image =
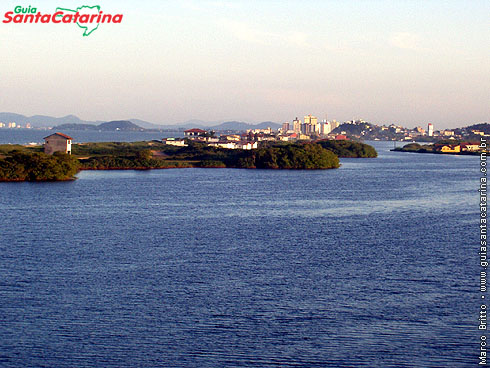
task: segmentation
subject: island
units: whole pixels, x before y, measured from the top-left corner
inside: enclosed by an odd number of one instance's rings
[[[186,139],[183,146],[168,144],[162,141],[80,143],[71,145],[71,155],[59,152],[52,155],[44,154],[42,146],[0,145],[0,181],[47,181],[70,180],[81,170],[136,170],[182,168],[228,168],[261,169],[319,170],[340,168],[339,157],[376,157],[377,153],[374,148],[364,143],[348,141],[334,141],[322,140],[314,142],[264,142],[258,149],[229,149],[210,146],[205,143]]]
[[[414,142],[407,144],[402,147],[396,147],[390,151],[404,152],[421,153],[442,154],[465,155],[481,155],[479,154],[487,148],[485,147],[480,147],[480,142],[465,142],[450,140],[443,140],[433,144],[422,144]]]
[[[123,131],[128,132],[143,131],[147,131],[147,130],[135,124],[130,121],[124,120],[119,120],[117,121],[113,121],[102,123],[98,125],[89,124],[71,123],[67,123],[56,126],[56,130],[80,130],[84,131],[88,130],[97,131]]]

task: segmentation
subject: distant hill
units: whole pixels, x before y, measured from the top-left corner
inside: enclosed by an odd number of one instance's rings
[[[28,122],[33,127],[37,128],[46,127],[51,127],[62,124],[86,124],[95,125],[95,122],[89,121],[85,121],[73,115],[67,115],[67,116],[58,118],[50,116],[40,115],[35,115],[30,117],[19,114],[6,112],[2,112],[0,115],[0,121],[5,123],[10,122],[15,122],[20,125],[25,126]]]
[[[24,115],[13,113],[4,112],[0,114],[0,122],[15,122],[20,125],[25,126],[28,122],[33,128],[57,127],[61,127],[65,129],[76,130],[91,130],[91,126],[97,126],[105,121],[86,121],[81,119],[74,115],[69,115],[58,118],[50,116],[36,115],[29,117]],[[165,128],[160,125],[137,119],[127,119],[125,120],[147,129],[160,129]]]
[[[126,124],[119,127],[120,130],[124,129],[133,130],[149,129],[168,130],[177,130],[193,128],[210,129],[223,131],[227,130],[236,131],[251,129],[265,129],[269,127],[276,129],[282,125],[272,122],[264,122],[257,124],[251,124],[244,122],[237,121],[217,122],[194,119],[177,124],[170,124],[162,125],[134,118],[130,119],[120,120],[134,124],[134,126]],[[106,123],[102,121],[89,121],[83,120],[74,115],[68,115],[60,118],[42,115],[27,116],[14,113],[4,112],[0,114],[0,122],[8,123],[9,122],[15,122],[20,125],[24,126],[29,122],[33,128],[57,127],[57,129],[76,130],[101,130],[101,125]],[[110,124],[108,129],[113,129]]]
[[[338,127],[333,130],[332,133],[340,134],[341,132],[345,131],[347,135],[361,135],[361,132],[367,130],[369,125],[369,124],[364,123],[358,124],[349,124],[343,123]]]
[[[138,119],[132,118],[133,119],[128,119],[126,120],[146,129],[160,129],[165,128],[161,125]]]
[[[53,128],[57,130],[85,130],[108,131],[144,131],[145,129],[135,124],[130,121],[123,120],[121,121],[113,121],[102,123],[98,125],[84,124],[62,124]]]
[[[97,126],[96,125],[88,124],[73,124],[69,123],[71,124],[62,124],[54,127],[51,129],[62,130],[97,130]]]
[[[97,126],[98,129],[104,131],[119,131],[117,130],[124,131],[144,131],[145,129],[135,124],[130,121],[125,120],[121,120],[119,121],[112,121],[104,123],[101,124]]]
[[[273,129],[277,129],[281,127],[281,125],[277,123],[271,122],[264,122],[257,124],[251,124],[243,122],[233,121],[225,122],[215,126],[207,127],[207,128],[219,131],[233,130],[234,131],[245,131],[249,129],[265,129],[269,127]]]
[[[476,130],[484,132],[486,134],[490,134],[490,124],[488,123],[479,123],[477,124],[476,124],[463,128],[464,129],[467,131]]]
[[[219,122],[212,122],[195,119],[193,119],[177,124],[168,125],[167,128],[173,128],[171,127],[180,128],[205,128],[219,124]]]

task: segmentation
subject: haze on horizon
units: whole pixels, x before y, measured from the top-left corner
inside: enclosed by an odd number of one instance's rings
[[[421,125],[431,122],[438,128],[452,128],[490,120],[490,29],[489,25],[490,3],[486,0],[462,1],[391,1],[385,0],[347,1],[211,1],[205,0],[132,2],[110,0],[99,4],[105,13],[123,13],[122,24],[102,24],[89,37],[82,37],[81,29],[74,25],[0,24],[0,37],[3,53],[0,63],[1,94],[0,111],[59,116],[74,114],[85,120],[113,120],[123,118],[137,118],[160,124],[171,124],[193,119],[212,121],[237,120],[251,122],[269,121],[284,122],[308,114],[340,121],[358,118],[381,124]],[[42,13],[53,13],[60,2],[48,0],[33,5]],[[0,17],[20,3],[8,0],[0,4]]]

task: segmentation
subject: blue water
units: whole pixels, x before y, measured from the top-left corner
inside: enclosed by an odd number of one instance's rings
[[[128,132],[118,131],[110,132],[88,131],[82,131],[62,130],[61,132],[72,137],[74,143],[93,142],[129,142],[155,140],[159,140],[168,137],[183,137],[183,132]],[[33,143],[40,144],[44,143],[43,138],[57,131],[54,130],[20,129],[6,129],[4,128],[0,130],[0,144],[26,144]]]
[[[0,241],[0,367],[460,367],[477,366],[479,352],[478,311],[478,158],[388,152],[393,143],[377,142],[379,159],[343,159],[341,169],[322,171],[278,171],[223,169],[180,169],[145,171],[82,172],[75,182],[51,183],[0,183],[1,226]]]

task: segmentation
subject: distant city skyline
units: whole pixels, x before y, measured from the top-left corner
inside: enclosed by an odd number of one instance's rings
[[[255,123],[266,121],[281,123],[311,114],[320,119],[343,121],[361,118],[377,124],[397,124],[409,127],[434,125],[436,129],[453,128],[490,120],[490,51],[488,47],[490,2],[486,1],[334,1],[172,1],[146,1],[137,5],[128,0],[120,1],[109,0],[99,4],[103,12],[124,14],[121,24],[102,24],[88,37],[82,37],[76,26],[47,24],[0,24],[0,38],[4,55],[0,62],[0,77],[2,84],[0,111],[31,115],[63,116],[73,114],[84,120],[110,120],[136,118],[163,125],[196,119],[214,122],[235,120]],[[49,0],[35,5],[40,13],[53,12],[61,3]],[[0,18],[20,4],[5,0],[0,6]]]

